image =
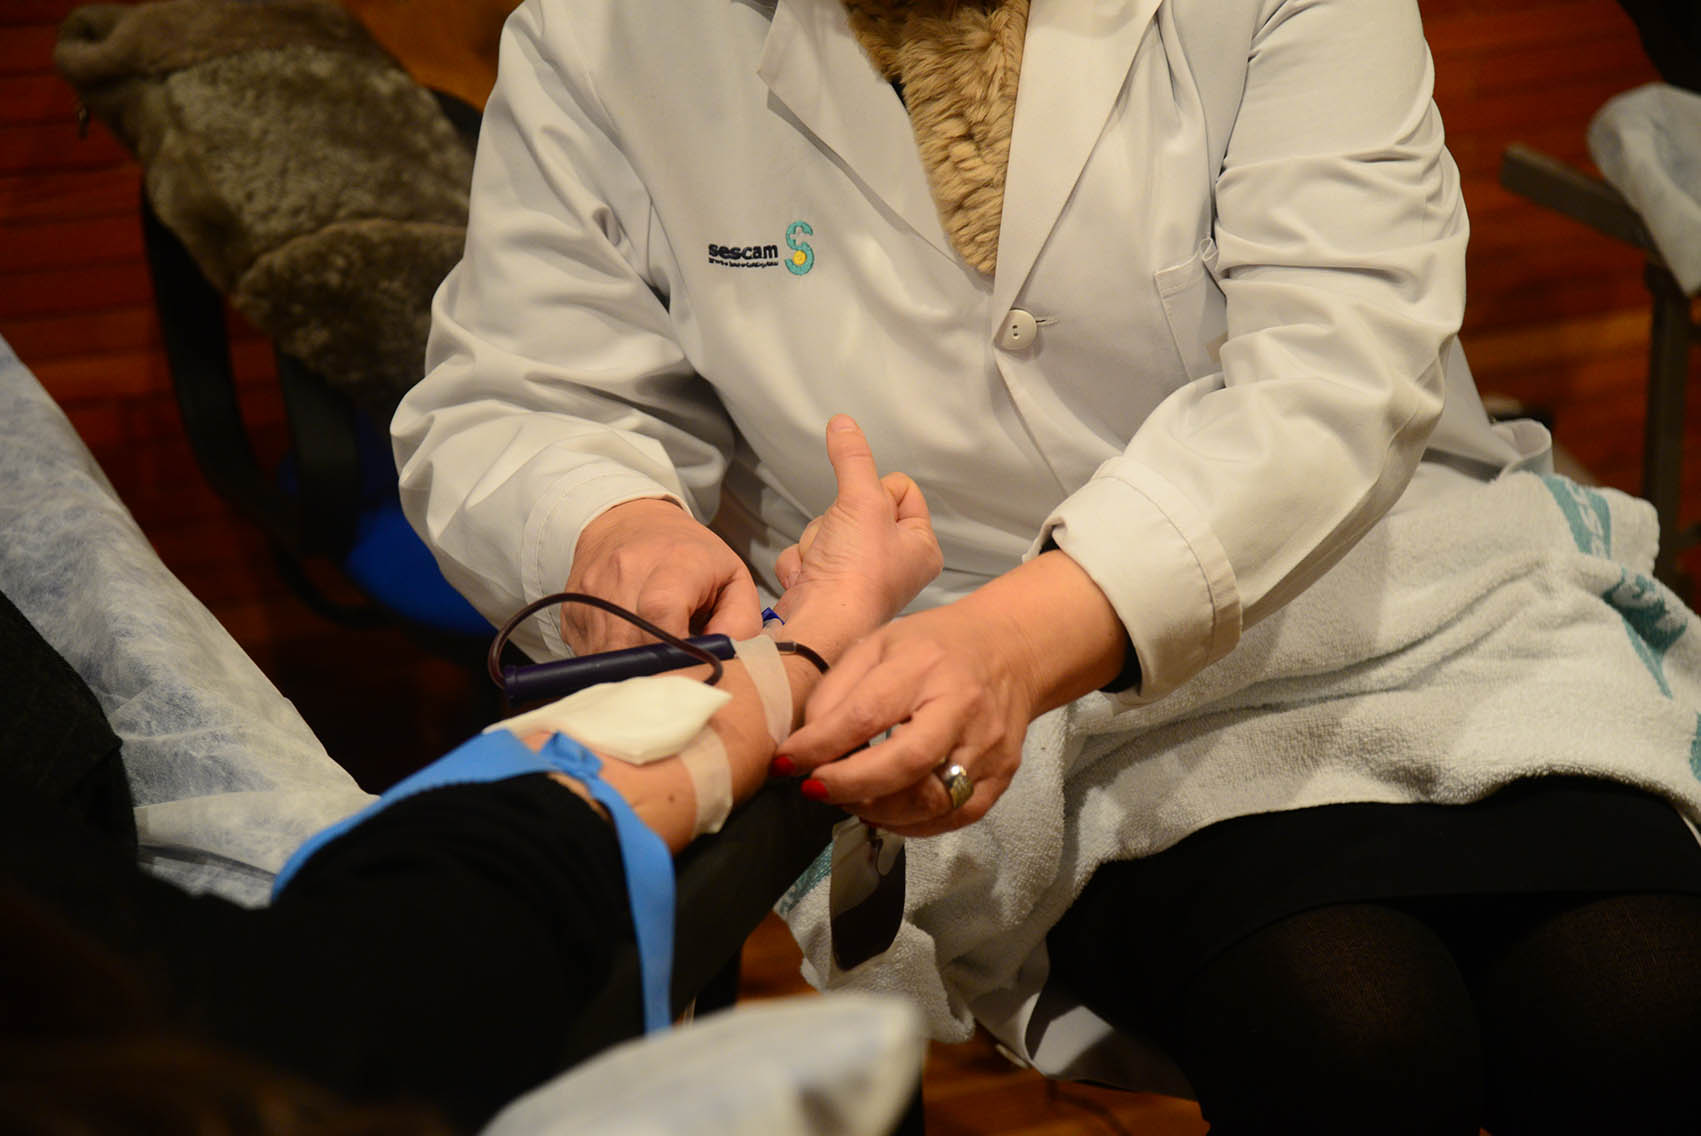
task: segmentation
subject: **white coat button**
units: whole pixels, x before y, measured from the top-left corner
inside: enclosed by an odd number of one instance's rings
[[[1007,315],[998,333],[997,345],[1006,350],[1019,351],[1028,349],[1037,337],[1038,322],[1034,316],[1025,310],[1012,309]]]

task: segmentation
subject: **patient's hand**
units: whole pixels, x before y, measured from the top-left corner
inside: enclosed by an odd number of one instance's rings
[[[806,610],[813,619],[828,609],[835,621],[843,618],[852,637],[859,637],[890,621],[941,570],[942,558],[922,492],[908,476],[897,472],[880,477],[868,442],[852,418],[840,414],[827,423],[826,448],[838,482],[838,495],[826,513],[810,522],[798,543],[782,551],[776,563],[776,574],[786,590],[777,610],[789,621]]]

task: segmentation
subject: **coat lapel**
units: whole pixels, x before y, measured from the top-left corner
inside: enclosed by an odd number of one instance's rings
[[[757,71],[776,101],[826,149],[848,176],[945,255],[957,259],[939,220],[906,111],[890,85],[879,76],[852,35],[840,0],[779,0]]]
[[[1160,0],[1032,0],[1018,91],[990,317],[994,327],[1002,319],[1029,274],[1103,130],[1125,82],[1137,48]]]

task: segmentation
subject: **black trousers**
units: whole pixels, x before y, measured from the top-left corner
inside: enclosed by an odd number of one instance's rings
[[[1496,1133],[1694,1132],[1693,1071],[1701,1066],[1701,848],[1667,805],[1628,790],[1585,781],[1530,785],[1484,807],[1436,812],[1425,806],[1339,806],[1232,821],[1211,828],[1148,860],[1104,865],[1047,940],[1054,976],[1106,1020],[1156,1040],[1182,1065],[1216,1133]],[[1521,865],[1506,836],[1539,843],[1550,825],[1553,848],[1532,848]],[[1592,815],[1594,830],[1570,822]],[[1596,847],[1597,832],[1619,845]]]

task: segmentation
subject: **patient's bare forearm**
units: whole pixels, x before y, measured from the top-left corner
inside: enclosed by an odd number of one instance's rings
[[[676,853],[692,840],[697,810],[696,792],[683,762],[677,757],[642,765],[605,758],[601,775],[632,807],[639,817]],[[726,662],[719,686],[733,698],[709,720],[728,756],[734,803],[748,799],[766,781],[775,746],[769,734],[761,697],[741,661]],[[822,620],[800,612],[778,638],[793,638],[833,659],[855,638],[830,618]],[[789,655],[782,657],[791,693],[793,728],[800,724],[802,708],[821,674],[807,659]],[[555,779],[589,801],[589,794],[579,782],[558,773]],[[692,678],[707,678],[706,666],[676,672]],[[539,748],[549,735],[541,731],[524,739],[528,744]]]

